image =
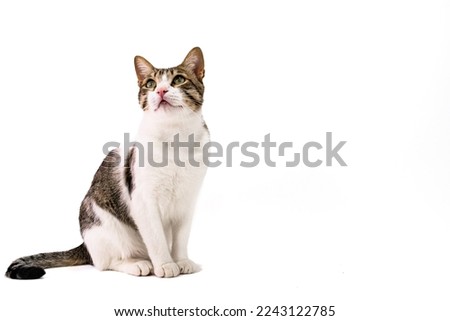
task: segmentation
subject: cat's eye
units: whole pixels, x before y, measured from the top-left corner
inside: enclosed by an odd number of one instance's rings
[[[145,87],[150,89],[154,89],[156,87],[156,83],[153,79],[149,79],[145,84]]]
[[[182,75],[179,75],[175,76],[172,82],[173,85],[179,85],[183,84],[186,80]]]

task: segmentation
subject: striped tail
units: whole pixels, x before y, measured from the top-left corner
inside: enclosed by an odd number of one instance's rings
[[[84,243],[73,249],[67,251],[44,253],[23,257],[12,262],[5,273],[6,277],[13,279],[37,279],[43,276],[46,268],[61,267],[92,264],[92,260]]]

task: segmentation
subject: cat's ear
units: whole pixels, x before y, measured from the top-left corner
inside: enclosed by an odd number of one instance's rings
[[[154,67],[144,58],[140,56],[136,56],[134,60],[135,68],[138,79],[138,83],[141,84],[144,79],[154,70]]]
[[[199,47],[195,47],[188,53],[182,64],[183,65],[189,69],[196,75],[199,80],[202,80],[204,76],[205,72],[204,67],[204,61],[202,52],[200,48]]]

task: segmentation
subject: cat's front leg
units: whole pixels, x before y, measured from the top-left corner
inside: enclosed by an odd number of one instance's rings
[[[179,223],[173,226],[173,236],[172,253],[172,257],[179,267],[181,274],[187,274],[194,273],[200,271],[200,266],[188,258],[188,254],[187,247],[190,231],[191,225],[191,218],[185,218],[187,219],[177,222]]]
[[[141,207],[140,211],[135,210],[133,216],[139,231],[147,249],[150,258],[154,268],[154,274],[159,277],[174,277],[180,275],[180,268],[171,257],[163,226],[157,206],[146,206],[145,210]]]

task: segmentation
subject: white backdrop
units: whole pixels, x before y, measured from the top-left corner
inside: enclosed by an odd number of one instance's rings
[[[275,142],[292,141],[299,152],[306,141],[325,142],[325,132],[332,132],[335,141],[347,141],[340,154],[349,166],[285,168],[282,157],[275,169],[261,164],[256,168],[222,167],[209,169],[199,202],[190,244],[190,255],[204,267],[201,273],[172,279],[137,278],[113,272],[101,273],[90,267],[50,269],[42,281],[18,281],[0,278],[1,307],[0,319],[83,319],[114,320],[114,308],[193,307],[247,308],[256,311],[257,305],[335,305],[336,314],[331,320],[448,320],[449,285],[450,141],[450,6],[444,1],[303,1],[230,1],[219,3],[208,1],[120,1],[97,2],[18,1],[0,4],[0,74],[1,192],[2,210],[0,267],[5,270],[13,259],[27,254],[72,248],[81,242],[78,229],[78,207],[102,158],[103,143],[121,140],[124,132],[134,133],[140,118],[133,58],[139,53],[159,68],[178,65],[193,46],[201,46],[206,64],[204,116],[214,140],[224,144],[234,141],[261,141],[268,132]]]

